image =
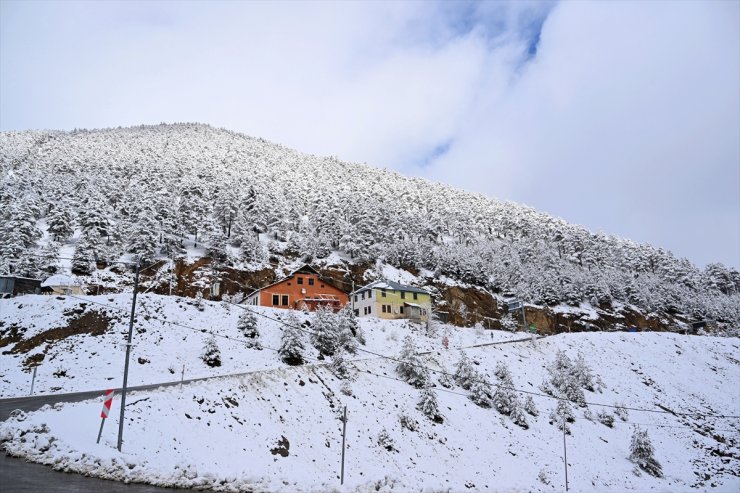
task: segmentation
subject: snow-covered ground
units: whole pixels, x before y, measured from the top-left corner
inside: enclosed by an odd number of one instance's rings
[[[0,341],[4,340],[14,325],[24,341],[38,339],[38,344],[26,352],[15,352],[17,344],[10,343],[3,347],[0,357],[0,398],[28,395],[31,383],[31,366],[23,363],[43,353],[44,358],[38,366],[34,394],[60,393],[120,387],[130,313],[131,293],[95,296],[50,296],[30,295],[0,300]],[[282,333],[281,319],[287,316],[288,311],[257,307],[248,307],[257,313],[263,351],[247,348],[246,340],[237,328],[237,320],[243,309],[235,305],[204,301],[200,312],[191,298],[171,297],[152,294],[139,294],[137,300],[137,316],[133,334],[129,386],[180,380],[185,365],[184,378],[197,378],[266,369],[284,366],[276,353]],[[377,352],[397,351],[403,336],[414,326],[419,333],[422,328],[404,321],[383,321],[372,318],[361,318],[359,322],[367,336],[367,349]],[[419,350],[426,351],[441,348],[443,335],[447,334],[451,348],[521,338],[521,334],[475,330],[461,330],[445,325],[434,339],[419,334]],[[71,320],[97,312],[108,319],[109,328],[101,335],[82,334],[70,336],[53,332],[48,338],[40,336],[54,329],[69,327]],[[200,357],[205,342],[212,333],[222,337],[215,338],[221,351],[222,366],[215,368],[208,367]],[[319,352],[309,346],[307,357],[316,358]],[[311,318],[297,311],[300,322]],[[374,357],[367,354],[358,354],[358,358]]]
[[[465,389],[435,387],[444,422],[435,424],[415,408],[421,392],[397,378],[394,361],[358,353],[350,397],[341,391],[343,382],[312,357],[309,364],[292,368],[282,364],[274,350],[257,351],[227,339],[219,340],[224,365],[215,372],[198,361],[205,334],[158,322],[154,317],[241,338],[235,326],[240,308],[208,303],[202,312],[180,299],[146,295],[142,300],[132,359],[131,385],[173,379],[168,367],[186,362],[186,377],[256,370],[248,375],[203,381],[184,386],[130,394],[128,398],[125,440],[122,454],[115,449],[118,421],[117,396],[100,444],[95,445],[101,401],[59,405],[28,414],[21,413],[0,425],[0,437],[8,452],[64,470],[114,479],[232,491],[564,491],[563,433],[547,419],[557,401],[542,395],[533,395],[539,416],[527,416],[529,429],[523,429],[493,409],[480,408],[468,399]],[[576,418],[566,439],[569,485],[572,491],[740,491],[740,420],[707,415],[740,415],[740,346],[738,339],[686,336],[664,333],[585,333],[559,335],[535,341],[466,348],[477,370],[495,382],[493,370],[499,361],[508,364],[516,388],[537,394],[558,349],[573,357],[579,352],[605,386],[601,392],[586,392],[587,408],[576,408]],[[65,365],[74,378],[38,377],[39,390],[46,391],[63,379],[65,391],[119,385],[123,356],[121,343],[128,318],[122,313],[110,331],[102,336],[77,336],[50,346],[41,368]],[[452,371],[461,354],[457,348],[492,341],[490,331],[444,328],[434,338],[403,322],[361,319],[369,351],[396,356],[405,334],[412,334],[430,368]],[[24,339],[65,322],[63,312],[79,301],[27,296],[0,302],[0,317],[5,331],[12,322],[27,325]],[[633,425],[648,430],[665,478],[634,474],[635,465],[628,460]],[[3,395],[26,393],[29,375],[15,369],[26,356],[2,354]],[[586,411],[615,413],[613,408],[597,406],[617,404],[659,412],[630,410],[626,422],[617,418],[613,428],[583,417]],[[278,348],[280,323],[259,317],[263,345]],[[342,436],[341,409],[348,409],[345,484],[339,482]],[[128,307],[128,296],[90,298],[122,309]],[[378,437],[384,429],[393,441],[392,451],[378,445]],[[496,341],[517,338],[516,334],[493,332]],[[259,308],[262,314],[275,318],[285,312]],[[447,330],[451,349],[442,349],[440,339]]]

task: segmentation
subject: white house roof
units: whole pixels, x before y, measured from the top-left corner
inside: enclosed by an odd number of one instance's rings
[[[397,282],[386,280],[378,280],[358,289],[354,292],[352,294],[361,292],[372,289],[386,289],[398,291],[409,292],[413,292],[423,294],[429,294],[426,290],[412,286],[402,284]]]
[[[50,277],[41,283],[41,287],[54,286],[70,286],[76,283],[74,281],[71,277],[64,275],[58,274]]]

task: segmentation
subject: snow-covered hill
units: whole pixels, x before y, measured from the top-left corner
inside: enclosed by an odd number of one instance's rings
[[[486,293],[512,294],[537,305],[588,304],[609,310],[613,306],[630,307],[646,316],[655,315],[665,329],[676,321],[715,319],[721,328],[736,329],[740,320],[740,272],[715,263],[702,270],[662,249],[590,231],[525,207],[364,165],[300,153],[262,140],[199,124],[181,124],[69,132],[0,132],[0,272],[39,277],[59,270],[74,271],[82,283],[99,285],[129,267],[116,263],[137,254],[148,263],[158,258],[181,258],[185,264],[205,255],[213,258],[215,276],[224,269],[251,271],[268,268],[282,274],[282,268],[300,259],[332,268],[348,286],[374,280],[364,275],[369,267],[378,273],[377,263],[422,273],[422,282],[464,284]],[[467,303],[456,314],[473,313],[498,323],[502,312]],[[178,278],[181,295],[190,292]]]
[[[144,295],[137,317],[130,384],[175,379],[168,368],[186,364],[186,377],[241,372],[253,373],[129,395],[123,454],[116,451],[117,396],[100,444],[94,444],[101,404],[97,401],[59,405],[28,414],[21,413],[0,425],[0,438],[9,452],[61,469],[121,480],[210,488],[227,491],[563,491],[563,434],[550,417],[560,402],[546,394],[554,375],[552,362],[567,355],[582,377],[590,367],[593,391],[581,389],[588,405],[570,404],[575,417],[566,436],[569,484],[572,491],[738,491],[740,487],[740,344],[737,339],[678,335],[666,333],[578,333],[514,342],[518,334],[437,326],[428,329],[399,321],[359,320],[366,340],[349,365],[350,379],[339,379],[333,356],[320,360],[305,333],[307,363],[288,367],[270,347],[279,348],[287,311],[256,309],[262,350],[246,347],[246,338],[237,328],[239,306],[205,302],[202,310],[177,297]],[[122,338],[126,323],[126,296],[87,297],[88,301],[32,296],[0,301],[3,337],[2,394],[11,395],[26,391],[30,374],[17,369],[29,356],[44,353],[37,384],[42,393],[57,387],[73,390],[118,386],[123,362]],[[495,399],[511,398],[511,388],[522,405],[530,396],[538,415],[525,414],[526,428],[493,407],[482,407],[469,398],[481,389],[451,378],[465,352],[478,381],[490,382]],[[432,370],[429,376],[441,419],[432,420],[416,407],[424,390],[408,384],[397,369],[399,358],[405,362],[401,341],[416,346],[420,364]],[[665,477],[659,478],[640,472],[628,459],[634,426],[648,431]],[[95,311],[111,321],[98,335],[80,333],[55,341],[49,329],[75,326],[72,321]],[[198,329],[217,333],[223,367],[210,369],[198,357],[208,335]],[[348,407],[345,485],[339,485],[342,434],[341,409]],[[317,329],[314,316],[299,314],[299,320],[313,322],[305,331]],[[508,385],[500,377],[504,365],[512,375]],[[65,376],[48,376],[57,366],[67,370]],[[441,347],[444,334],[450,339],[449,350]]]

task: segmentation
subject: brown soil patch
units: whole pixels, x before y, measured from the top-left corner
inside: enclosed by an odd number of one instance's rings
[[[111,319],[105,314],[95,311],[90,311],[70,320],[67,327],[49,329],[30,338],[17,343],[10,352],[11,354],[26,353],[44,344],[52,344],[74,335],[88,334],[95,336],[104,334],[109,328]]]

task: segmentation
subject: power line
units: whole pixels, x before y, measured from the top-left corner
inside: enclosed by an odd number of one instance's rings
[[[740,415],[722,415],[698,413],[683,413],[654,409],[650,409],[621,405],[614,405],[585,401],[586,405],[616,409],[624,409],[637,412],[647,412],[659,414],[668,414],[676,416],[707,418],[714,418],[737,419]],[[372,355],[378,358],[400,363],[408,364],[435,373],[454,377],[454,374],[422,365],[410,363],[391,356],[384,355],[373,351],[358,347],[357,351]],[[247,342],[217,333],[158,318],[153,316],[149,316],[150,320],[155,320],[200,333],[205,333],[241,344],[247,345]],[[316,336],[315,332],[306,329],[300,326],[293,325],[274,317],[269,316],[232,302],[226,302],[249,312],[280,324],[300,331],[307,334]],[[482,380],[476,381],[502,389],[559,401],[567,399],[546,394],[507,386]],[[121,311],[125,311],[125,309],[72,295],[66,296]],[[279,349],[263,346],[263,347],[279,353]],[[467,395],[444,389],[446,391],[467,397]],[[391,377],[383,376],[395,380],[404,381]],[[309,357],[305,359],[314,359]]]
[[[682,413],[653,409],[649,409],[617,405],[613,405],[590,402],[585,402],[586,405],[591,405],[599,407],[617,408],[640,412],[649,412],[661,414],[669,414],[677,416],[727,418],[740,418],[740,415],[714,415],[698,413]],[[511,390],[522,393],[557,400],[568,400],[568,399],[552,396],[547,394],[510,387],[488,382],[483,380],[478,380],[479,382],[488,384],[503,389]],[[317,335],[313,332],[309,331],[302,327],[289,324],[278,319],[258,312],[250,309],[245,306],[229,302],[229,303],[255,314],[289,327],[296,329],[311,335]],[[377,357],[382,359],[386,359],[397,363],[412,364],[391,356],[385,355],[366,349],[358,347],[357,350]],[[411,365],[436,373],[453,377],[456,376],[454,374],[422,365],[418,364]]]

